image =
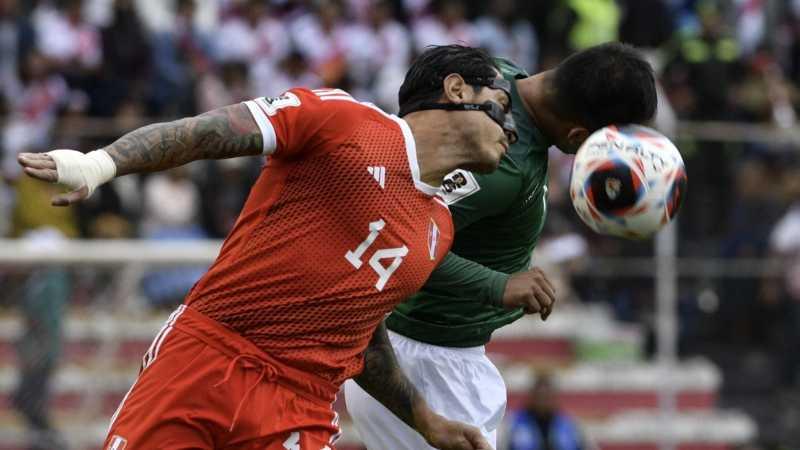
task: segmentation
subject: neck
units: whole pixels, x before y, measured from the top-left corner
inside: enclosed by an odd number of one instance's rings
[[[447,174],[460,167],[469,166],[471,160],[464,146],[458,138],[459,133],[455,125],[448,120],[450,115],[435,111],[417,111],[404,117],[410,128],[416,144],[417,157],[420,170],[420,178],[422,182],[437,187],[441,185],[443,179]]]
[[[550,142],[554,142],[558,132],[561,119],[556,115],[553,100],[554,91],[550,86],[550,81],[553,71],[549,70],[517,81],[517,88],[524,107],[529,116],[539,130]]]

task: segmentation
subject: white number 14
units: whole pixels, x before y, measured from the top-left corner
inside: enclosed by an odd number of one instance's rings
[[[404,244],[402,247],[383,249],[377,250],[369,260],[369,264],[379,277],[375,285],[377,291],[382,291],[389,279],[402,262],[404,257],[408,254],[408,249]],[[355,250],[349,251],[345,254],[346,260],[358,270],[363,264],[362,257],[366,251],[374,242],[385,225],[385,223],[381,218],[380,220],[369,223],[369,233],[367,237]],[[380,260],[394,258],[390,265],[386,268],[381,264]]]

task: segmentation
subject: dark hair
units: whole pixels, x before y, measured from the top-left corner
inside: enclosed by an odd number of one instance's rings
[[[458,45],[444,45],[442,46],[430,46],[413,61],[400,88],[398,96],[401,113],[412,110],[414,106],[424,103],[438,101],[444,93],[443,82],[446,77],[451,74],[459,74],[467,81],[479,79],[492,79],[496,77],[498,69],[491,56],[482,49]]]
[[[555,89],[555,109],[568,119],[573,120],[593,131],[609,124],[646,123],[652,119],[656,112],[657,102],[654,74],[651,65],[630,45],[613,42],[599,45],[573,54],[556,67],[552,85]]]

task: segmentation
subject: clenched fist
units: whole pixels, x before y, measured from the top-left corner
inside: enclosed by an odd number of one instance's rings
[[[510,276],[506,285],[502,302],[507,309],[523,308],[526,314],[532,314],[539,313],[543,321],[546,320],[552,311],[553,306],[556,300],[555,293],[555,289],[543,271],[539,267],[535,267],[525,272],[517,273]]]

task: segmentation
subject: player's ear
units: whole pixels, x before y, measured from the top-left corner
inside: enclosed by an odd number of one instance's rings
[[[583,143],[588,137],[590,133],[588,129],[584,127],[578,126],[574,126],[567,132],[567,142],[570,148],[576,151]]]
[[[464,103],[465,101],[466,89],[468,86],[462,77],[458,74],[453,73],[447,76],[443,82],[444,97],[451,103]]]

